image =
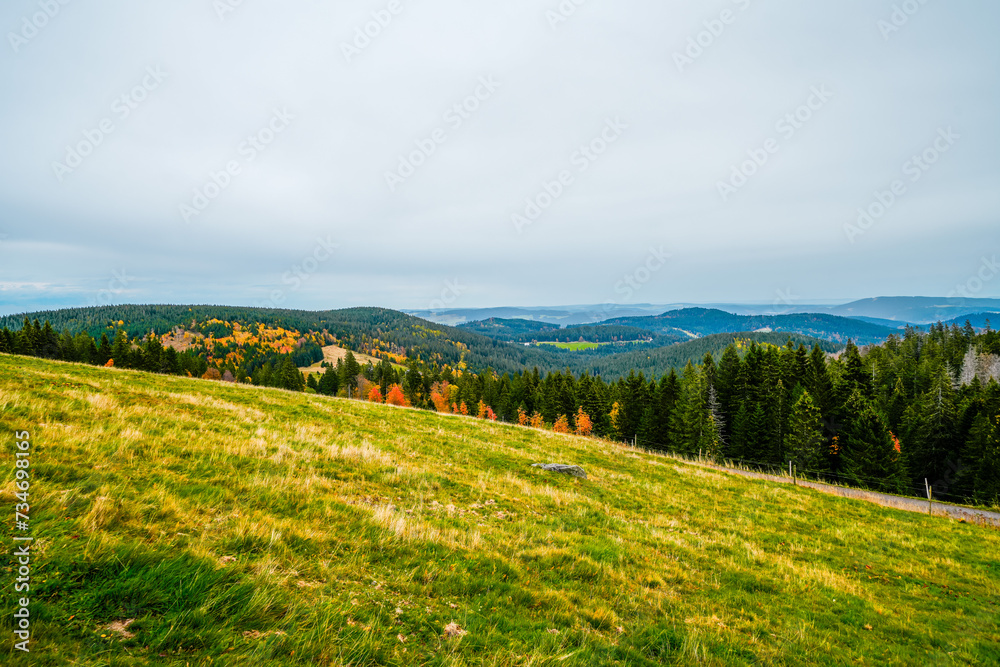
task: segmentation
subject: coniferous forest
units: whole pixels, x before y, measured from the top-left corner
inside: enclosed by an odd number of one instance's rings
[[[1000,332],[937,324],[925,332],[910,328],[880,344],[859,348],[852,343],[836,355],[803,345],[737,341],[718,353],[652,378],[635,371],[614,379],[566,370],[541,373],[537,367],[499,373],[489,367],[442,364],[401,355],[361,364],[350,351],[334,365],[323,362],[321,372],[305,374],[299,369],[323,360],[322,346],[334,340],[332,334],[246,327],[210,320],[190,328],[199,335],[181,352],[152,333],[131,338],[124,328],[95,339],[87,331],[57,333],[50,323],[25,320],[19,330],[0,329],[0,352],[245,383],[391,403],[607,438],[651,449],[769,469],[795,467],[798,474],[893,493],[922,496],[926,481],[943,500],[997,506],[1000,498]]]

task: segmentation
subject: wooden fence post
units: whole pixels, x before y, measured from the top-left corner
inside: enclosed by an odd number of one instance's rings
[[[925,478],[925,487],[928,500],[928,514],[932,514],[932,488],[929,484],[927,478]]]

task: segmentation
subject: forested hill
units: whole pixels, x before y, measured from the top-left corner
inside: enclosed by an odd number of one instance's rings
[[[560,330],[560,326],[555,324],[522,319],[488,318],[488,319],[460,324],[456,328],[481,334],[495,339],[513,341],[516,337],[528,334],[540,334],[546,332],[552,332]]]
[[[651,349],[639,349],[608,356],[579,361],[572,367],[576,372],[611,378],[623,377],[634,371],[643,373],[649,377],[657,377],[674,369],[680,369],[689,363],[699,363],[708,353],[718,359],[731,344],[741,351],[753,344],[782,347],[787,345],[790,340],[795,347],[802,345],[808,348],[818,347],[823,351],[829,353],[840,351],[844,346],[807,336],[777,332],[746,332],[733,334],[714,334],[670,346]]]
[[[49,323],[32,332],[35,343],[19,345],[12,337],[4,350],[48,357],[103,363],[114,355],[123,364],[122,344],[146,348],[153,333],[158,345],[173,346],[184,353],[178,357],[177,371],[201,375],[210,367],[238,378],[254,376],[266,364],[279,367],[282,356],[290,356],[296,366],[307,366],[323,358],[319,346],[332,343],[392,363],[415,365],[418,369],[451,368],[478,372],[490,368],[501,374],[536,368],[543,372],[565,369],[602,374],[611,379],[636,370],[657,375],[703,357],[706,352],[718,353],[737,336],[708,337],[675,345],[680,337],[617,325],[559,328],[549,325],[517,320],[492,320],[461,328],[438,325],[391,309],[359,308],[313,312],[298,310],[202,305],[122,305],[48,311],[0,318],[0,330],[21,331],[25,319]],[[629,348],[608,344],[595,349],[571,351],[550,346],[528,347],[520,341],[534,337],[543,340],[627,341]],[[782,345],[789,340],[789,334],[756,332],[738,335],[744,340]],[[834,351],[838,346],[798,335],[790,337],[794,342]],[[98,350],[102,336],[108,338],[108,345]],[[493,333],[487,337],[470,328]]]
[[[851,318],[822,314],[748,315],[735,315],[721,310],[700,308],[688,308],[680,310],[669,311],[657,316],[615,318],[601,324],[631,326],[662,334],[675,334],[685,332],[701,335],[767,330],[795,333],[844,344],[850,339],[860,344],[877,344],[882,342],[892,333],[901,333],[899,329]]]
[[[658,346],[664,346],[688,340],[689,336],[682,334],[664,334],[635,327],[602,323],[590,325],[579,325],[562,328],[556,325],[525,320],[492,319],[461,324],[457,328],[482,334],[498,340],[519,343],[542,342],[589,342],[593,343],[632,342],[652,343]]]
[[[236,326],[245,330],[262,325],[304,334],[311,332],[328,333],[342,347],[392,361],[414,361],[418,364],[483,369],[491,367],[501,372],[513,372],[525,367],[556,368],[565,365],[562,351],[507,344],[473,332],[436,324],[397,311],[380,308],[354,308],[325,311],[311,311],[204,305],[121,305],[57,310],[0,317],[0,329],[20,330],[26,318],[50,323],[54,332],[85,333],[97,340],[103,333],[113,340],[119,329],[132,339],[141,339],[152,333],[161,337],[178,328],[219,339],[229,337]]]

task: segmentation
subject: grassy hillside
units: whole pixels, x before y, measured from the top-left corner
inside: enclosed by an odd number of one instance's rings
[[[2,505],[14,514],[13,431],[31,432],[31,515],[37,560],[32,564],[32,653],[18,662],[42,665],[605,665],[714,664],[996,664],[1000,659],[1000,532],[824,495],[813,491],[723,475],[603,442],[463,418],[303,394],[0,355],[0,432],[4,433]],[[7,555],[0,628],[11,638],[15,560]],[[535,462],[575,463],[585,466],[590,479],[580,480],[530,467]],[[14,663],[8,639],[0,663]]]

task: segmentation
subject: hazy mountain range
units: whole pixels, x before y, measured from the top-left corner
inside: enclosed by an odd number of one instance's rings
[[[565,326],[589,324],[622,318],[656,316],[667,312],[690,308],[718,309],[735,315],[752,316],[770,316],[803,313],[827,314],[853,318],[893,328],[901,328],[908,324],[921,325],[942,321],[961,320],[967,316],[1000,311],[1000,299],[981,299],[934,297],[876,297],[839,304],[796,303],[793,298],[769,304],[721,304],[699,303],[649,304],[593,304],[566,306],[536,307],[457,308],[434,310],[406,310],[405,312],[439,324],[455,325],[492,318],[523,319]]]

